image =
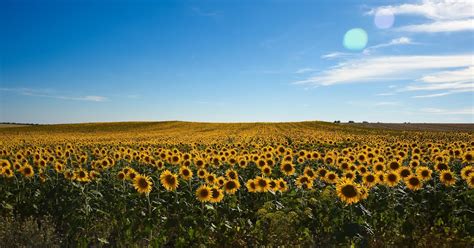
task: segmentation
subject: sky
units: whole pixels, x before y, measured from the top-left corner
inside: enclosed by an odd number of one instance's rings
[[[153,1],[135,0],[126,1],[46,0],[40,1],[0,0],[0,122],[57,123],[176,120],[213,122],[298,121],[306,120],[392,122],[435,122],[474,123],[474,4],[471,0],[363,1],[350,0],[338,1],[328,0],[316,1],[282,0],[262,1],[238,0],[220,1]]]

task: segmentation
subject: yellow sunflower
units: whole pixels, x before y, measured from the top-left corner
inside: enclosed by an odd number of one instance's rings
[[[153,183],[152,182],[150,177],[146,175],[139,174],[134,178],[133,183],[134,188],[140,193],[143,194],[148,194],[151,192]]]
[[[192,179],[193,173],[191,169],[189,167],[185,166],[181,166],[179,172],[179,174],[184,180],[188,180]]]
[[[255,181],[252,179],[251,179],[247,181],[246,186],[248,191],[252,193],[257,192],[257,187]]]
[[[269,188],[270,188],[268,179],[260,176],[258,176],[255,180],[256,187],[256,191],[259,192],[268,192]]]
[[[224,197],[224,194],[222,190],[215,186],[211,188],[211,197],[209,201],[213,203],[217,203],[222,201]]]
[[[284,175],[289,176],[293,175],[295,173],[295,169],[293,164],[290,162],[283,162],[280,166],[280,170]]]
[[[207,202],[211,200],[211,195],[212,195],[210,187],[206,185],[201,185],[196,191],[196,195],[197,199],[201,202]]]
[[[167,191],[173,191],[177,189],[179,185],[178,176],[170,171],[168,170],[166,170],[162,172],[160,176],[160,181]]]
[[[239,182],[236,180],[227,180],[224,184],[224,189],[227,194],[235,194],[240,187],[241,186]]]
[[[34,176],[34,171],[32,166],[28,164],[26,164],[22,166],[19,171],[20,171],[20,173],[24,176],[28,178],[30,178]]]
[[[370,173],[366,173],[362,175],[363,184],[367,186],[368,188],[372,188],[374,186],[378,183],[378,179],[375,174]]]
[[[429,168],[425,166],[421,166],[416,169],[416,175],[417,175],[424,181],[430,180],[432,176],[432,172]]]
[[[297,177],[295,184],[298,188],[307,189],[311,189],[313,185],[313,180],[307,176],[303,175],[299,175],[301,176]]]
[[[282,178],[281,178],[276,181],[278,188],[279,191],[282,192],[286,192],[288,189],[287,182]]]
[[[384,180],[385,184],[389,186],[389,187],[393,187],[397,185],[399,182],[400,178],[398,174],[398,173],[392,171],[387,173],[386,172]]]
[[[423,185],[420,177],[416,175],[411,175],[407,177],[404,180],[407,187],[408,188],[411,190],[416,191],[421,189]]]
[[[441,182],[446,186],[451,186],[455,184],[456,182],[456,178],[453,172],[449,170],[442,170],[440,173],[439,177]]]
[[[356,203],[360,200],[361,194],[360,190],[359,189],[360,187],[351,180],[344,178],[337,183],[336,187],[336,191],[338,196],[341,200],[347,204],[351,204]]]

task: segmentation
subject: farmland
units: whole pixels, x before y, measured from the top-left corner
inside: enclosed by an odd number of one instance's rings
[[[411,128],[393,124],[380,125],[338,124],[322,122],[268,123],[203,123],[169,121],[20,126],[8,126],[0,129],[0,217],[5,224],[0,227],[0,245],[32,246],[42,244],[46,247],[69,246],[87,247],[92,246],[217,247],[290,246],[316,247],[351,246],[385,247],[389,246],[452,247],[470,247],[474,241],[473,225],[474,193],[474,133],[473,125],[415,125]]]

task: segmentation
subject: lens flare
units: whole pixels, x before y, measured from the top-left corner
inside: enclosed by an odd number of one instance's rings
[[[344,47],[350,50],[358,51],[362,50],[366,47],[368,40],[368,36],[365,30],[364,30],[360,28],[355,28],[350,30],[345,33],[343,43]]]
[[[382,29],[387,29],[392,27],[394,23],[395,18],[393,12],[389,10],[385,9],[383,9],[378,11],[377,11],[374,18],[374,23],[377,28]]]

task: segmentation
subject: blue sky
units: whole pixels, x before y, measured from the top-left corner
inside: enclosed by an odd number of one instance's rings
[[[162,1],[4,1],[0,2],[0,121],[47,123],[62,123],[145,120],[177,120],[223,122],[260,121],[342,120],[394,122],[474,122],[474,7],[470,0],[456,2],[435,0],[415,1]],[[354,28],[364,29],[368,39],[365,47],[350,51],[343,44],[345,33]],[[386,17],[394,19],[393,26],[377,22]]]

